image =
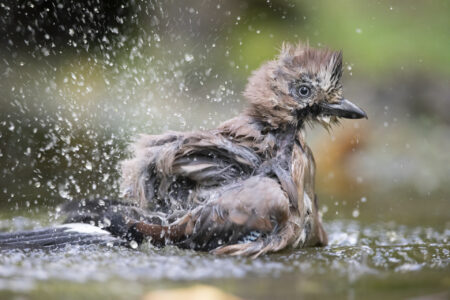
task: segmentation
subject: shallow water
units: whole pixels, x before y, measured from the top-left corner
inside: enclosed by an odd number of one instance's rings
[[[212,285],[236,295],[253,299],[296,298],[303,296],[315,296],[323,298],[338,296],[350,299],[386,297],[391,298],[429,295],[434,294],[443,298],[450,296],[450,229],[437,230],[430,227],[410,227],[384,223],[363,225],[360,221],[344,220],[324,223],[329,234],[330,243],[328,247],[288,250],[278,254],[267,255],[254,260],[240,257],[222,257],[170,247],[159,249],[146,244],[137,250],[104,246],[82,246],[50,251],[26,251],[10,250],[2,252],[0,258],[0,298],[27,296],[33,298],[66,298],[68,291],[73,298],[86,297],[104,297],[122,299],[139,298],[150,290],[190,285],[200,282]],[[45,221],[21,217],[0,221],[1,231],[48,225]]]

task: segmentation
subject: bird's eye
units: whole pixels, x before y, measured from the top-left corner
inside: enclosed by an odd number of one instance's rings
[[[298,92],[299,96],[304,97],[308,97],[310,95],[311,91],[309,87],[304,85],[303,85],[298,88]]]

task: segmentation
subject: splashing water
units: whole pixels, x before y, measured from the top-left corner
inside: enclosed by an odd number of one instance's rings
[[[450,267],[450,230],[438,231],[431,228],[410,228],[393,224],[364,226],[355,221],[333,221],[325,224],[329,234],[329,246],[322,248],[313,248],[294,250],[287,250],[281,253],[264,256],[255,260],[238,257],[218,257],[213,255],[170,247],[160,249],[144,244],[137,250],[126,248],[115,248],[108,246],[76,246],[63,249],[47,251],[39,250],[30,251],[8,250],[2,252],[0,258],[0,288],[12,290],[32,290],[44,281],[55,281],[83,283],[94,282],[98,283],[115,281],[122,285],[139,282],[143,284],[167,280],[197,281],[202,280],[237,280],[245,282],[257,275],[262,282],[277,280],[287,277],[312,280],[319,277],[326,281],[350,282],[357,284],[370,278],[396,274],[400,277],[404,274],[415,274],[419,272],[429,272],[439,274]],[[36,222],[25,218],[15,221],[1,221],[0,228],[19,229],[29,226],[36,226]]]

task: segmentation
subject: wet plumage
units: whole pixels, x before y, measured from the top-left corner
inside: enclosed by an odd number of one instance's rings
[[[307,45],[296,45],[284,44],[277,59],[268,62],[252,74],[244,94],[249,101],[248,107],[242,114],[213,130],[186,133],[171,132],[160,135],[143,135],[133,146],[133,158],[122,163],[124,198],[150,214],[154,214],[158,220],[127,218],[126,223],[135,232],[159,245],[171,244],[199,250],[211,250],[215,253],[226,254],[258,255],[291,247],[326,244],[327,240],[318,211],[318,205],[314,190],[315,165],[313,155],[304,138],[305,124],[317,121],[325,126],[329,126],[339,117],[356,118],[365,117],[364,112],[342,97],[342,56],[340,52],[311,48]]]
[[[265,253],[278,251],[290,247],[318,246],[326,245],[327,239],[318,210],[318,203],[314,189],[315,167],[313,155],[305,140],[305,124],[317,122],[327,128],[337,121],[339,117],[350,118],[366,117],[364,112],[342,96],[342,53],[324,49],[315,49],[303,44],[294,45],[284,44],[277,58],[264,64],[251,75],[244,94],[249,106],[242,114],[209,131],[183,132],[170,132],[159,135],[143,135],[132,145],[133,157],[122,163],[122,186],[124,193],[124,201],[103,201],[101,205],[90,203],[86,206],[79,206],[73,203],[66,207],[69,222],[94,222],[117,236],[138,241],[148,240],[159,247],[170,244],[185,248],[208,251],[218,254],[247,255],[255,257]]]

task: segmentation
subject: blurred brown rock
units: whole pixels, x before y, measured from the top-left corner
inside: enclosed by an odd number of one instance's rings
[[[143,296],[142,300],[214,300],[237,300],[242,299],[232,295],[224,292],[217,288],[205,285],[195,285],[185,288],[176,289],[168,290],[159,290],[150,292]]]

